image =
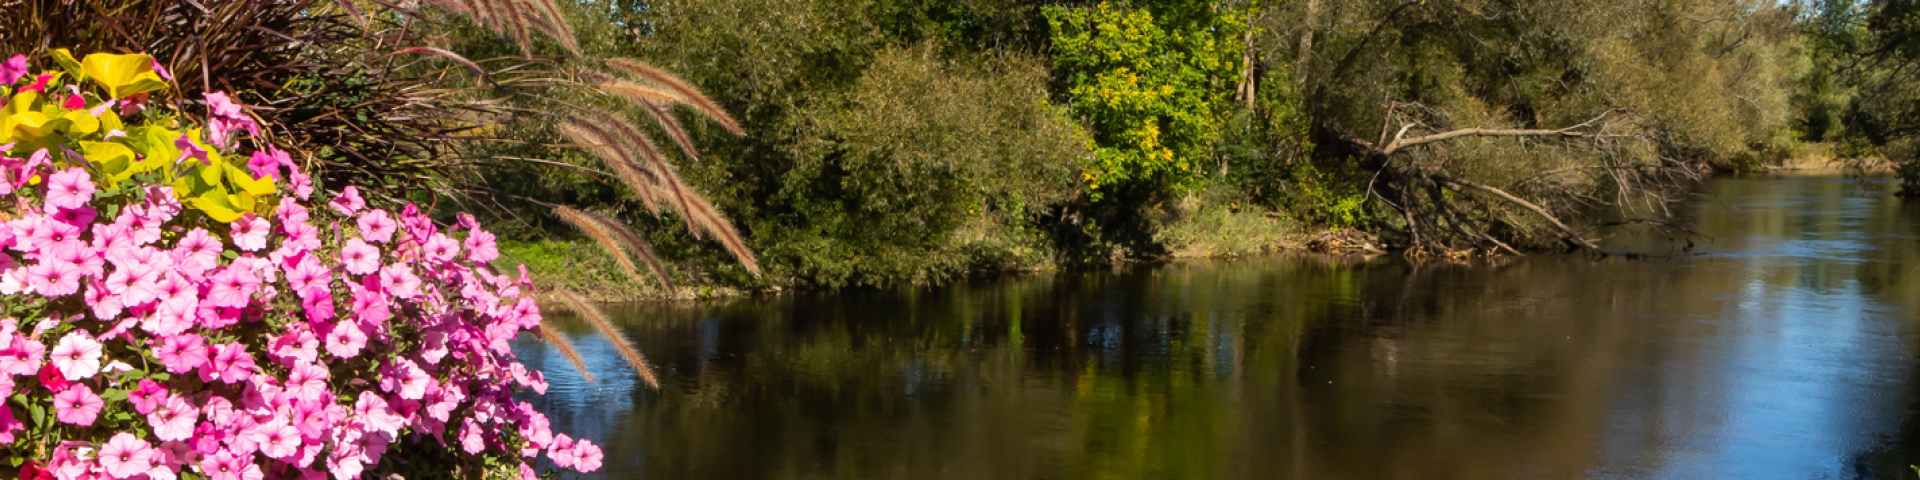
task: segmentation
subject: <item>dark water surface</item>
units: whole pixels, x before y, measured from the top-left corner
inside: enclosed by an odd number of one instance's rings
[[[665,385],[658,390],[641,389],[607,344],[577,325],[569,332],[601,379],[586,384],[562,357],[528,338],[515,345],[530,365],[546,372],[553,388],[539,403],[560,430],[595,439],[607,448],[605,479],[960,479],[1299,478],[1303,479],[1812,478],[1915,478],[1906,465],[1920,462],[1920,221],[1920,210],[1889,196],[1890,182],[1826,177],[1721,179],[1694,205],[1699,255],[1649,260],[1531,257],[1470,265],[1288,256],[1031,277],[942,288],[622,307],[611,310],[655,363]],[[1678,246],[1614,238],[1608,244],[1664,252]]]

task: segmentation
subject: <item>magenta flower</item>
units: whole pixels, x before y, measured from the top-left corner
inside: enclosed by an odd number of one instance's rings
[[[249,378],[256,366],[254,359],[246,350],[244,346],[237,343],[231,343],[214,347],[215,352],[210,363],[201,370],[203,378],[217,379],[230,384],[239,382]]]
[[[247,455],[237,455],[224,449],[203,458],[200,464],[201,468],[211,480],[260,480],[265,477],[259,466],[251,461]]]
[[[59,297],[73,294],[79,290],[80,282],[84,272],[78,265],[51,259],[28,268],[26,272],[26,279],[28,284],[34,292],[47,297]]]
[[[586,439],[581,439],[574,445],[573,452],[575,469],[580,472],[592,472],[598,470],[602,465],[604,454],[600,448]]]
[[[372,209],[360,214],[357,219],[360,235],[370,241],[376,243],[386,243],[390,241],[398,225],[385,210]]]
[[[493,233],[483,230],[473,230],[466,239],[464,243],[468,251],[468,259],[473,262],[483,264],[490,262],[498,258],[499,254],[496,244],[496,238]]]
[[[209,156],[209,152],[205,149],[201,147],[188,136],[184,134],[175,140],[175,147],[183,153],[174,161],[176,164],[183,163],[189,159],[194,159],[199,161],[204,165],[211,166],[212,162]]]
[[[83,206],[92,199],[95,188],[90,176],[85,170],[75,167],[52,175],[48,179],[48,190],[46,200],[47,206],[55,208],[78,208]]]
[[[561,468],[573,468],[576,462],[576,454],[573,447],[573,440],[568,436],[564,434],[558,434],[548,448],[548,454],[555,465]]]
[[[155,437],[163,441],[182,441],[192,438],[199,412],[195,408],[187,399],[179,396],[171,396],[151,413],[147,415],[148,423],[153,429]]]
[[[85,330],[76,330],[63,337],[51,352],[51,362],[68,381],[76,381],[91,377],[99,372],[103,353],[101,344],[88,336]]]
[[[315,189],[310,176],[302,173],[294,173],[289,176],[289,187],[292,188],[296,196],[302,200],[308,200]]]
[[[266,247],[267,239],[271,227],[267,221],[248,212],[241,218],[231,223],[232,232],[231,237],[235,246],[241,250],[250,252],[257,251]]]
[[[50,83],[56,75],[53,74],[42,74],[35,77],[34,83],[21,88],[17,91],[22,92],[38,92],[44,94]]]
[[[222,269],[210,278],[212,284],[207,295],[206,302],[210,305],[218,307],[245,307],[250,303],[251,297],[258,289],[260,281],[251,270],[237,266],[229,266]]]
[[[122,432],[115,435],[99,452],[99,461],[109,475],[117,479],[125,479],[145,474],[152,469],[152,462],[155,452],[150,444],[128,433]]]
[[[272,177],[278,179],[281,175],[279,169],[283,167],[289,172],[298,172],[299,167],[293,163],[289,154],[270,145],[266,151],[256,151],[252,153],[248,163],[250,169],[256,178]]]
[[[28,64],[25,56],[17,54],[7,59],[5,62],[0,62],[0,85],[12,85],[28,73]]]
[[[258,445],[259,452],[273,459],[288,460],[299,450],[302,442],[302,437],[296,429],[282,421],[276,421],[251,428],[247,434],[250,441]]]
[[[381,269],[380,282],[381,288],[401,299],[412,299],[418,295],[421,281],[410,269],[403,265],[393,264]]]
[[[365,202],[360,196],[357,187],[349,185],[340,192],[329,204],[330,207],[341,215],[351,217],[361,209],[365,207]]]
[[[423,247],[426,258],[436,262],[449,262],[458,254],[460,246],[458,242],[443,234],[435,233],[430,236]]]
[[[367,337],[358,326],[350,322],[342,322],[334,327],[326,338],[326,347],[327,351],[337,357],[345,359],[357,356],[366,343]]]
[[[210,361],[207,345],[204,339],[196,334],[186,333],[165,338],[155,350],[156,357],[163,363],[169,372],[177,374],[195,370]]]
[[[372,273],[378,270],[380,266],[380,253],[378,249],[369,245],[358,237],[347,240],[341,251],[341,261],[347,272],[358,275],[364,275]]]
[[[175,247],[174,253],[177,257],[175,261],[176,265],[191,277],[196,277],[217,265],[222,249],[222,243],[202,228],[195,228],[187,233]]]
[[[87,386],[83,384],[74,384],[54,396],[54,404],[56,412],[56,417],[59,422],[82,426],[92,426],[105,402]]]
[[[235,103],[223,92],[209,92],[204,94],[209,108],[210,140],[213,144],[231,148],[234,144],[233,132],[244,130],[256,136],[259,135],[258,125],[245,112],[239,104]]]
[[[144,415],[151,413],[163,403],[168,397],[168,392],[167,388],[149,379],[142,379],[138,384],[138,388],[128,393],[128,400],[135,405],[135,410]]]
[[[309,363],[301,362],[291,368],[286,382],[287,392],[296,398],[305,399],[315,399],[322,398],[329,393],[326,383],[329,374],[325,368]]]
[[[310,256],[306,256],[293,268],[286,270],[286,279],[294,291],[304,297],[320,295],[326,291],[327,285],[331,280],[331,276],[326,267],[322,266],[317,258]]]

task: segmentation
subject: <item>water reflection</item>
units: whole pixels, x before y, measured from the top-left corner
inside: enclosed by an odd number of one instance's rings
[[[514,347],[554,385],[540,402],[559,428],[602,441],[609,452],[603,478],[1570,478],[1896,478],[1920,456],[1916,359],[1916,214],[1885,194],[1888,182],[1801,177],[1721,180],[1693,210],[1702,239],[1692,252],[1626,232],[1609,244],[1690,254],[1658,259],[1527,258],[1468,265],[1283,257],[1020,279],[934,289],[773,298],[694,305],[643,305],[614,309],[662,373],[663,389],[642,390],[611,349],[582,328],[570,332],[601,380],[584,384],[563,358],[527,338]]]

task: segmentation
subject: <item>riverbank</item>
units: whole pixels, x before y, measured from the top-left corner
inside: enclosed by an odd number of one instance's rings
[[[1166,205],[1155,211],[1156,232],[1152,238],[1165,252],[1144,262],[1223,258],[1286,252],[1353,254],[1385,254],[1376,235],[1360,229],[1314,224],[1279,209],[1249,204],[1229,194],[1198,192]],[[789,290],[826,289],[807,285],[803,280],[774,269],[756,285],[726,285],[704,276],[702,265],[668,262],[678,289],[669,292],[650,276],[637,280],[627,276],[607,253],[586,239],[543,239],[530,241],[503,241],[500,248],[503,256],[495,265],[510,272],[518,264],[526,264],[541,289],[567,288],[592,301],[605,302],[712,299]],[[1759,169],[1762,175],[1790,175],[1891,174],[1894,164],[1880,159],[1838,159],[1827,153],[1831,149],[1815,148],[1804,154]],[[998,259],[990,265],[981,264],[953,275],[950,279],[1012,277],[1060,269],[1051,255],[999,255],[988,253],[980,257]],[[1116,257],[1115,263],[1143,262]]]
[[[1158,216],[1160,226],[1153,239],[1167,251],[1154,261],[1236,257],[1288,251],[1359,252],[1372,248],[1370,235],[1351,229],[1309,225],[1278,210],[1230,201],[1211,201],[1196,195],[1162,209]],[[651,275],[637,281],[623,272],[611,256],[588,239],[541,239],[537,240],[503,240],[499,246],[502,256],[494,265],[504,271],[513,271],[520,264],[526,265],[537,286],[544,290],[565,288],[595,302],[620,302],[725,298],[757,293],[809,288],[798,279],[773,272],[758,285],[736,286],[720,285],[703,275],[701,265],[670,264],[678,290],[669,292]],[[960,277],[1014,276],[1057,269],[1058,265],[1040,260],[1046,256],[1025,256],[1032,259],[1023,263],[1000,262],[965,272]]]

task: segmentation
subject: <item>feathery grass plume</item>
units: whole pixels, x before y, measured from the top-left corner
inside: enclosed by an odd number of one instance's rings
[[[612,256],[620,267],[633,279],[637,282],[643,281],[637,267],[625,253],[615,235],[602,224],[579,210],[563,206],[559,206],[554,209],[555,215],[562,221],[579,230],[593,240]]]
[[[596,381],[574,346],[560,331],[549,324],[550,320],[543,319],[535,333],[538,338],[552,346],[571,362],[586,381],[591,383]]]
[[[647,134],[637,127],[608,112],[598,112],[591,118],[602,118],[611,137],[621,142],[622,146],[639,153],[639,158],[647,161],[636,165],[648,171],[656,181],[656,186],[665,190],[670,194],[675,208],[683,213],[690,210],[690,205],[688,188],[675,172],[671,164],[666,161],[666,157]],[[687,227],[699,236],[696,223],[691,217],[685,218]]]
[[[672,114],[653,102],[638,101],[634,103],[639,103],[643,108],[662,128],[668,135],[681,149],[688,161],[698,161],[698,156],[697,150],[688,134],[681,126],[678,121]]]
[[[566,17],[560,10],[559,5],[552,0],[523,0],[528,4],[540,11],[542,15],[535,17],[535,27],[558,42],[570,52],[576,55],[580,55],[580,48],[578,42],[569,25],[565,21]]]
[[[684,99],[683,103],[688,104],[736,135],[744,136],[745,132],[731,116],[715,102],[699,90],[678,77],[638,60],[623,58],[611,58],[604,60],[607,65],[633,76],[639,77],[671,90]]]
[[[756,258],[744,239],[735,228],[732,222],[722,215],[701,195],[691,195],[692,215],[698,218],[703,227],[714,235],[715,239],[751,273],[757,277],[762,274]]]
[[[655,181],[649,185],[666,191],[673,201],[672,206],[678,211],[692,233],[699,239],[710,235],[755,276],[761,275],[757,261],[744,240],[732,224],[701,195],[693,191],[677,174],[651,139],[637,127],[608,112],[597,112],[587,117],[575,117],[569,123],[577,127],[599,132],[599,143],[612,140],[640,153],[639,157],[648,161],[637,165],[651,175],[647,179]],[[606,162],[618,162],[622,160],[638,161],[631,155],[615,152],[610,154],[601,154]],[[605,130],[592,127],[586,118],[602,118]],[[629,185],[640,191],[639,185]]]
[[[645,102],[664,104],[670,104],[684,103],[685,100],[674,93],[618,79],[609,79],[598,83],[597,87],[604,91],[627,99],[636,103]]]
[[[665,289],[670,292],[677,290],[664,264],[658,257],[648,243],[634,231],[625,224],[607,215],[594,212],[580,212],[602,225],[633,254],[641,258],[661,281]]]
[[[554,296],[559,299],[570,309],[578,313],[604,337],[608,339],[627,363],[635,369],[646,384],[654,388],[659,388],[658,379],[639,351],[623,333],[616,328],[605,314],[569,290],[560,289],[554,292]]]
[[[624,150],[616,147],[617,142],[605,131],[588,122],[581,122],[574,119],[561,124],[557,128],[572,141],[602,160],[603,164],[607,165],[621,181],[636,192],[650,212],[657,215],[659,213],[657,181],[651,172],[642,171],[639,163]]]

